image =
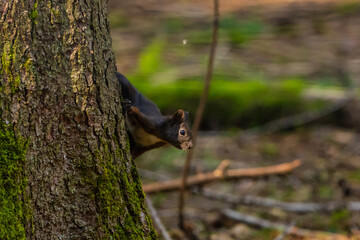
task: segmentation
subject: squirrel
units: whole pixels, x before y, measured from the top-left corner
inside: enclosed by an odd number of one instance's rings
[[[171,116],[163,116],[156,104],[145,97],[134,87],[124,75],[117,73],[116,76],[121,85],[121,93],[123,98],[122,105],[126,114],[126,124],[129,135],[131,156],[132,154],[133,160],[148,150],[160,147],[166,144],[170,144],[179,149],[191,149],[193,146],[191,131],[188,126],[188,113],[180,109]]]

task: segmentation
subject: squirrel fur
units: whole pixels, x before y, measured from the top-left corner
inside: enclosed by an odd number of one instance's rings
[[[160,147],[166,144],[170,144],[179,149],[190,149],[193,145],[191,131],[187,124],[188,118],[188,113],[180,109],[171,116],[163,116],[156,104],[146,98],[130,83],[126,77],[119,73],[117,73],[117,78],[121,85],[121,91],[123,99],[123,103],[122,104],[126,114],[126,124],[129,135],[131,152],[133,158],[137,157],[143,153],[149,150]]]

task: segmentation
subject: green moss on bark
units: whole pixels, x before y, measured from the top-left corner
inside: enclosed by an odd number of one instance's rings
[[[1,57],[1,61],[2,65],[1,74],[5,73],[8,77],[8,80],[10,84],[12,91],[13,92],[14,92],[14,88],[13,83],[12,85],[14,79],[11,68],[11,65],[13,61],[13,48],[9,45],[11,44],[6,44],[3,50],[3,53]]]
[[[28,221],[31,221],[31,214],[27,206],[27,198],[25,192],[27,181],[24,170],[26,149],[27,149],[27,143],[21,138],[16,138],[10,126],[5,126],[0,122],[0,239],[25,239],[25,226]]]
[[[3,74],[7,76],[7,80],[11,91],[11,93],[15,93],[18,89],[21,83],[20,75],[19,74],[19,70],[13,70],[15,69],[19,69],[19,63],[21,63],[22,59],[18,55],[18,51],[19,51],[21,47],[19,48],[18,36],[17,34],[13,40],[11,40],[7,39],[2,50],[1,61],[0,70],[0,74]]]
[[[38,5],[37,0],[34,4],[32,11],[30,13],[30,18],[33,24],[37,24],[36,18],[37,20],[38,14],[37,7]]]
[[[115,156],[116,162],[112,154],[97,156],[99,161],[98,170],[102,173],[97,177],[96,194],[96,198],[98,203],[100,216],[98,218],[99,226],[104,234],[104,239],[157,239],[157,236],[153,228],[151,219],[147,217],[146,209],[143,206],[145,196],[142,189],[142,185],[133,160],[130,164],[123,161],[123,166],[119,167],[117,161],[124,159],[124,150],[117,148]],[[107,144],[102,143],[103,151],[109,153]],[[146,234],[144,230],[145,224],[151,233]],[[131,170],[128,172],[122,172],[128,169]],[[115,220],[118,224],[112,224]]]

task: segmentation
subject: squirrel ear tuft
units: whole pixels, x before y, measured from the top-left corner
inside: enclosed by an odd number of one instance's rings
[[[179,109],[177,112],[176,111],[172,117],[172,120],[178,122],[183,122],[185,119],[185,112],[183,110]]]

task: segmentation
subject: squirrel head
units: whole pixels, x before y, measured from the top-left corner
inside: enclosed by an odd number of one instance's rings
[[[183,149],[184,150],[193,148],[192,135],[191,131],[187,123],[188,121],[188,112],[186,112],[180,109],[171,116],[167,122],[166,141],[168,142],[179,149]]]

